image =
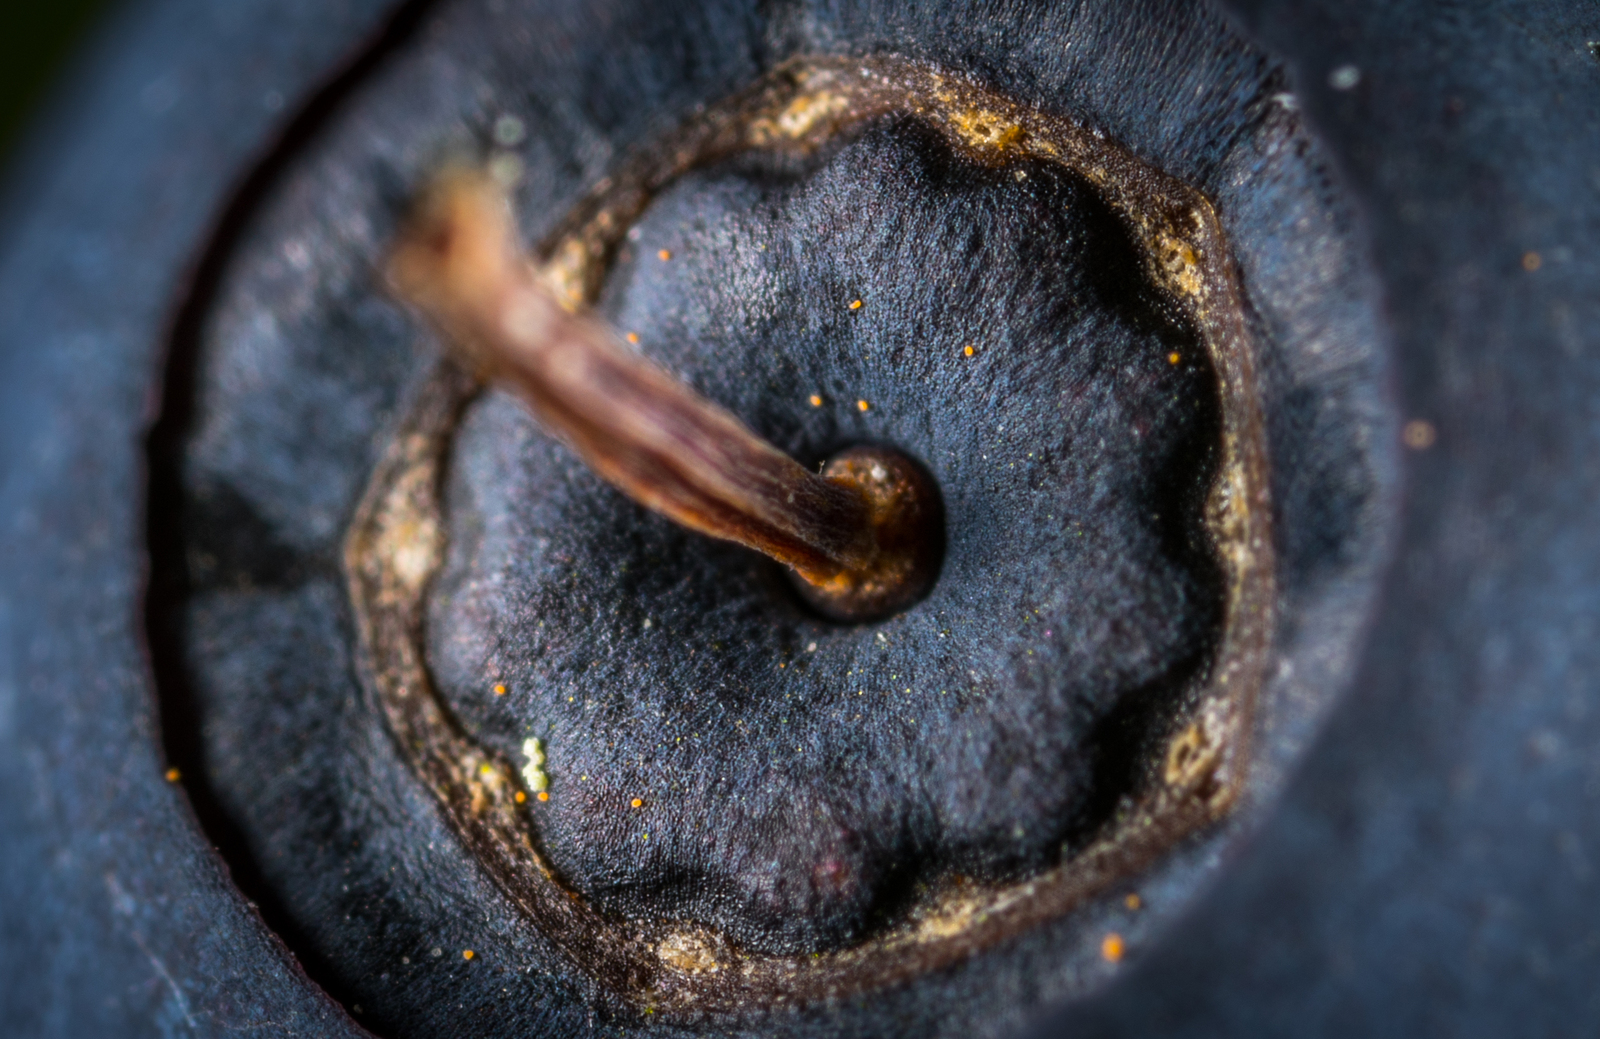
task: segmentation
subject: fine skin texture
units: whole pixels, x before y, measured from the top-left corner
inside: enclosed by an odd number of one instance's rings
[[[420,591],[432,582],[442,541],[456,541],[438,503],[439,470],[463,399],[443,370],[420,390],[366,494],[347,543],[346,562],[366,672],[411,766],[434,790],[470,850],[575,967],[636,1007],[679,1015],[815,1000],[882,988],[953,963],[1059,916],[1117,879],[1143,869],[1233,803],[1248,750],[1240,734],[1253,714],[1263,641],[1270,629],[1271,564],[1260,487],[1262,457],[1248,343],[1240,330],[1237,292],[1206,202],[1096,136],[923,65],[884,55],[867,63],[810,57],[786,63],[748,92],[709,108],[608,178],[582,207],[589,215],[540,247],[570,284],[598,286],[604,271],[571,266],[570,256],[604,257],[640,229],[625,223],[678,175],[731,154],[719,142],[744,140],[764,149],[787,126],[786,140],[809,139],[806,155],[835,134],[809,114],[833,112],[841,129],[904,111],[961,163],[1010,174],[1013,183],[1064,172],[1097,184],[1151,257],[1113,266],[1124,292],[1139,285],[1144,272],[1169,288],[1171,303],[1206,329],[1202,357],[1224,372],[1217,394],[1223,415],[1218,478],[1206,499],[1207,523],[1230,590],[1223,647],[1212,667],[1215,679],[1166,753],[1159,786],[1131,791],[1138,799],[1087,849],[1020,887],[980,888],[967,881],[936,896],[918,879],[909,904],[918,922],[829,956],[764,957],[707,923],[704,908],[689,903],[674,926],[646,907],[620,928],[600,920],[529,842],[547,845],[542,827],[529,834],[518,821],[508,772],[469,737],[454,734],[418,645]],[[417,286],[452,311],[466,296],[451,287],[484,240],[447,215],[461,210],[450,194],[399,253],[402,269],[428,270],[442,257],[440,276]],[[539,289],[502,289],[502,277],[460,285],[491,305],[466,309],[468,341],[482,345],[506,333],[514,353],[549,350],[562,336],[525,338],[527,296],[549,313]],[[531,735],[523,741],[524,777],[540,798],[527,806],[535,827],[550,796],[544,741]],[[712,770],[740,755],[732,749],[701,761]],[[491,274],[512,251],[502,245],[488,255]],[[1146,696],[1131,701],[1144,713],[1161,699]],[[865,464],[864,474],[892,471],[886,461]],[[1139,751],[1129,751],[1119,767],[1134,771]],[[1101,306],[1125,304],[1117,295],[1101,295]],[[861,456],[851,449],[829,466]]]
[[[928,460],[949,498],[949,548],[942,580],[922,606],[881,626],[839,628],[807,617],[767,567],[568,486],[573,471],[491,401],[471,410],[453,464],[451,515],[466,517],[430,605],[430,647],[448,698],[492,746],[535,734],[546,740],[563,795],[541,809],[541,827],[559,870],[608,908],[700,917],[759,947],[795,952],[861,935],[889,899],[949,872],[991,877],[1038,865],[1093,819],[1091,727],[1129,689],[1153,699],[1206,645],[1205,571],[1196,493],[1206,487],[1209,387],[1205,367],[1170,363],[1171,352],[1196,357],[1195,342],[1092,280],[1093,265],[1139,278],[1132,253],[1086,190],[1038,165],[1022,183],[1009,172],[974,172],[918,134],[886,129],[847,149],[796,188],[737,172],[675,188],[639,226],[643,283],[619,282],[628,299],[616,320],[649,344],[674,342],[672,297],[724,307],[678,349],[677,369],[698,382],[720,368],[717,396],[770,429],[792,428],[779,442],[806,458],[850,437],[838,428],[864,396],[877,407],[874,435]],[[878,238],[831,247],[837,279],[871,285],[874,310],[842,328],[883,353],[877,359],[823,346],[819,363],[768,344],[804,342],[842,310],[841,295],[786,281],[780,243],[818,240],[866,203],[857,193],[888,170],[904,170],[901,196],[965,194],[971,203],[913,208]],[[1025,300],[922,296],[923,280],[896,257],[938,249],[954,269],[1037,268],[1050,280],[1021,290],[1058,302],[1032,325],[962,325],[961,311],[1029,314]],[[714,202],[692,218],[719,228],[750,267],[682,246],[658,282],[657,234],[688,222],[678,205],[709,192]],[[857,330],[903,315],[940,337],[945,349]],[[700,286],[731,273],[737,284],[767,283],[764,295],[713,294]],[[1050,233],[1015,240],[999,230],[1049,220]],[[795,384],[824,389],[836,407],[815,408]],[[985,618],[1024,618],[1029,627],[1008,636]],[[960,347],[981,330],[985,356],[974,364]],[[949,254],[957,234],[980,244],[969,258]],[[1028,414],[1054,414],[1048,430],[1029,431]],[[637,811],[611,811],[643,792],[651,796]],[[910,406],[930,393],[944,415]],[[1178,516],[1165,546],[1159,516]],[[1107,426],[1128,432],[1102,448]]]
[[[1176,861],[1140,883],[1143,909],[1100,908],[846,1018],[846,1008],[743,1026],[760,1033],[995,1033],[1070,995],[1060,1027],[1075,1034],[1457,1034],[1588,1032],[1594,1015],[1587,862],[1594,857],[1584,676],[1591,672],[1593,457],[1585,328],[1594,328],[1587,144],[1597,28],[1562,4],[1488,7],[1253,5],[1248,24],[1276,57],[1206,80],[1227,47],[1179,15],[1140,13],[1125,34],[986,11],[934,11],[926,20],[878,8],[773,31],[929,54],[1001,78],[1024,69],[1013,90],[1076,98],[1107,130],[1206,186],[1237,242],[1261,318],[1281,351],[1263,390],[1272,417],[1289,620],[1268,751],[1300,778],[1262,797],[1226,858]],[[161,742],[182,749],[176,697],[157,714],[134,608],[143,600],[139,447],[169,340],[162,328],[228,185],[241,182],[300,88],[367,27],[354,5],[149,6],[95,65],[96,119],[72,124],[7,227],[7,684],[1,697],[6,981],[0,1010],[22,1035],[226,1034],[243,1027],[353,1035],[376,993],[405,988],[379,1033],[607,1031],[577,1000],[571,1013],[483,950],[522,945],[379,741],[364,739],[359,708],[346,708],[339,596],[253,617],[211,645],[219,651],[271,635],[285,651],[232,671],[231,688],[260,694],[268,674],[283,727],[244,730],[301,751],[276,771],[250,766],[245,784],[287,776],[284,819],[297,812],[315,836],[281,856],[297,862],[292,894],[275,902],[226,826],[195,828],[188,803],[204,803],[207,765],[183,756],[183,781],[164,781]],[[272,451],[280,432],[251,441],[250,462],[306,494],[275,513],[270,496],[220,498],[207,543],[240,550],[194,558],[210,586],[245,596],[303,583],[325,565],[352,483],[373,459],[295,470]],[[351,378],[309,443],[375,443],[395,410],[382,365],[337,353],[322,378]],[[1386,290],[1378,318],[1353,332],[1328,316],[1350,301],[1343,248],[1357,212]],[[1401,508],[1396,564],[1379,599],[1364,596],[1384,507]],[[1161,94],[1129,84],[1153,68],[1231,86],[1210,109],[1194,78]],[[616,62],[617,111],[678,103],[640,94],[637,61]],[[1369,350],[1395,351],[1393,416],[1374,386]],[[404,348],[411,330],[378,308],[346,310]],[[469,78],[457,95],[487,139],[495,113]],[[144,87],[171,73],[180,87],[173,109],[142,108]],[[1433,425],[1428,449],[1402,451],[1399,428],[1419,418]],[[263,256],[294,270],[293,236],[260,238]],[[1248,112],[1256,136],[1233,137],[1215,111]],[[605,163],[580,168],[605,135],[584,138],[572,192]],[[1316,740],[1319,697],[1349,691]],[[1329,151],[1277,120],[1315,119]],[[399,175],[381,213],[398,214],[412,177]],[[1126,938],[1127,959],[1107,964],[1105,931]],[[1350,615],[1372,618],[1374,640],[1351,638]],[[636,30],[611,19],[606,54]],[[1331,73],[1352,63],[1355,88],[1329,86]],[[320,800],[343,769],[342,805]],[[270,90],[289,97],[286,110],[266,109]]]
[[[839,620],[886,616],[920,598],[934,578],[943,532],[936,490],[908,459],[880,449],[861,448],[815,475],[756,436],[739,421],[621,344],[622,334],[588,315],[567,312],[533,261],[517,254],[506,195],[489,174],[460,170],[444,174],[426,190],[388,265],[396,291],[430,318],[467,364],[511,386],[550,429],[606,480],[638,502],[695,531],[750,547],[793,569],[814,603]]]
[[[924,460],[946,493],[949,553],[934,592],[901,620],[852,630],[819,622],[766,560],[674,530],[602,486],[503,394],[469,402],[447,464],[447,566],[429,587],[425,656],[451,716],[515,776],[528,738],[539,739],[550,800],[528,805],[542,848],[565,884],[616,919],[679,919],[714,927],[754,952],[805,956],[873,940],[963,877],[1022,883],[1115,823],[1124,793],[1165,772],[1164,739],[1215,638],[1217,602],[1200,515],[1216,428],[1215,383],[1191,333],[1161,305],[1125,229],[1092,189],[1055,165],[977,165],[912,124],[888,120],[807,160],[753,157],[682,177],[649,206],[601,287],[599,310],[647,354],[807,465],[852,443],[889,442]],[[188,593],[175,637],[200,720],[201,770],[238,838],[230,854],[259,871],[258,897],[326,985],[390,1035],[445,1028],[438,1008],[466,998],[497,1031],[670,1028],[664,1016],[613,1005],[488,882],[405,763],[358,685],[338,559],[344,528],[387,437],[431,373],[438,348],[381,294],[375,267],[456,126],[498,142],[507,108],[521,124],[523,242],[542,242],[620,155],[755,81],[742,39],[773,39],[772,64],[846,32],[980,75],[983,65],[940,43],[943,22],[876,23],[862,10],[829,24],[803,8],[746,23],[728,13],[687,24],[632,8],[628,32],[706,46],[703,62],[661,59],[679,77],[653,122],[632,102],[577,130],[559,121],[571,99],[637,93],[640,72],[563,49],[601,29],[581,13],[558,49],[528,52],[530,10],[447,9],[426,45],[371,84],[264,207],[209,310],[196,423],[185,456]],[[1105,12],[1016,29],[1026,37],[1106,40],[1036,67],[1057,87],[1022,90],[1022,102],[1077,115],[1213,197],[1238,257],[1263,353],[1260,386],[1282,516],[1285,632],[1249,797],[1265,796],[1294,746],[1273,736],[1312,724],[1362,599],[1378,485],[1366,303],[1340,215],[1269,63],[1196,14],[1154,9],[1126,22]],[[789,1017],[756,1000],[714,1019],[721,1028],[852,1034],[1007,1028],[1038,1000],[1093,991],[1107,976],[1101,928],[1146,941],[1206,878],[1225,829],[1148,867],[1137,883],[1164,896],[1134,912],[1117,893],[945,970]],[[1176,43],[1216,86],[1114,84],[1148,66],[1109,58]],[[468,70],[504,85],[493,106],[443,87]],[[995,1003],[1006,979],[1030,978],[1036,996]],[[1311,251],[1276,230],[1301,224],[1321,230]],[[1181,100],[1189,115],[1166,121],[1151,114]]]
[[[1120,137],[1167,161],[1219,199],[1264,317],[1285,347],[1268,387],[1289,577],[1285,704],[1343,693],[1321,734],[1291,716],[1270,743],[1298,768],[1193,901],[1176,873],[1140,884],[1143,909],[1095,911],[1072,924],[1089,935],[1083,960],[1041,938],[900,995],[886,994],[855,1034],[1001,1034],[1070,994],[1039,1035],[1586,1035],[1596,1032],[1595,774],[1595,468],[1596,207],[1592,179],[1600,27],[1589,4],[1244,3],[1238,26],[1287,69],[1260,99],[1287,92],[1317,137],[1271,137],[1232,165],[1186,132],[1231,139],[1195,99],[1195,82],[1231,83],[1252,100],[1262,67],[1207,81],[1226,45],[1177,15],[1135,12],[1128,33],[1096,31],[1092,20],[942,5],[919,17],[883,4],[855,15],[841,6],[806,27],[807,42],[905,50],[924,37],[933,57],[1021,78],[1019,90],[1077,98]],[[184,748],[172,671],[151,673],[139,614],[146,572],[144,435],[166,382],[172,312],[224,213],[227,244],[261,201],[260,185],[230,202],[285,126],[299,123],[299,107],[382,23],[387,3],[152,0],[129,10],[80,68],[7,184],[0,265],[3,566],[0,655],[0,1020],[20,1036],[369,1035],[373,993],[407,964],[406,1006],[378,1035],[591,1034],[610,1025],[529,999],[491,1028],[515,976],[482,954],[497,911],[449,846],[402,781],[382,789],[392,811],[345,804],[349,839],[295,850],[329,881],[302,904],[303,918],[327,921],[321,949],[270,903],[216,815],[205,815],[205,770]],[[1340,270],[1338,242],[1357,218],[1383,300],[1380,318],[1347,337],[1319,336],[1307,314],[1338,309],[1340,277],[1295,282],[1308,254]],[[384,761],[355,725],[322,743],[308,690],[349,688],[310,667],[283,684],[307,705],[286,814],[318,815],[320,762]],[[1358,506],[1361,442],[1404,480],[1392,566],[1375,601],[1350,576],[1377,530]],[[601,25],[615,78],[592,66],[583,93],[635,114],[675,103],[629,48],[661,26]],[[296,620],[239,629],[254,638],[280,631],[300,659],[341,653],[339,604],[310,595]],[[1364,348],[1389,358],[1395,420],[1345,438],[1341,415],[1387,413],[1361,394]],[[399,899],[371,903],[364,860],[356,842],[400,855]],[[315,566],[281,546],[225,573],[280,582]],[[390,411],[382,391],[340,398],[361,443]],[[846,1035],[835,1011],[751,1030]],[[423,941],[385,947],[375,914],[395,930],[429,908]],[[332,466],[300,484],[348,507],[351,494]],[[1435,431],[1429,449],[1401,451],[1401,423],[1422,419]],[[1287,198],[1346,197],[1353,208],[1331,221]],[[463,120],[488,130],[494,113],[474,108],[475,80],[460,78]],[[1283,156],[1309,149],[1323,172],[1297,182]],[[1351,643],[1337,619],[1369,616],[1373,639]],[[1101,964],[1103,931],[1126,938],[1126,960]],[[1149,89],[1150,69],[1180,78],[1182,89]],[[400,817],[407,837],[386,843],[380,822]],[[182,782],[167,783],[164,750],[184,763]],[[313,494],[303,514],[316,532],[325,501]],[[446,90],[411,98],[413,120]],[[1358,71],[1355,87],[1329,85],[1345,66]],[[1162,908],[1169,900],[1189,910],[1175,927]],[[561,47],[582,35],[554,18]]]

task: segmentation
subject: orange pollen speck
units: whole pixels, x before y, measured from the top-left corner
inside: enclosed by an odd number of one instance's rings
[[[1434,444],[1437,438],[1437,432],[1434,426],[1425,420],[1417,419],[1407,423],[1402,430],[1402,439],[1406,446],[1414,450],[1426,450]]]
[[[857,401],[858,410],[862,412],[866,412],[870,409],[870,405],[866,400],[862,399]]]
[[[632,808],[638,808],[642,807],[643,801],[639,798],[633,798],[630,803]]]
[[[1130,893],[1125,898],[1124,902],[1126,907],[1131,910],[1136,910],[1141,907],[1142,901],[1139,895],[1135,893]]]
[[[669,249],[660,249],[657,254],[660,260],[665,261],[670,260],[672,255]]]
[[[181,773],[178,768],[172,767],[167,770],[165,774],[166,781],[170,783],[177,783],[181,778]]]
[[[541,802],[547,802],[549,799],[549,794],[545,791],[540,791],[537,795],[538,800]]]
[[[469,960],[473,959],[475,954],[473,950],[468,949],[463,951],[462,955],[464,960]]]
[[[858,310],[863,306],[863,302],[861,299],[857,299],[849,304],[849,309],[854,310]]]
[[[1118,933],[1110,933],[1102,940],[1101,951],[1102,956],[1106,961],[1115,963],[1121,960],[1125,951],[1125,944],[1123,938]]]
[[[964,346],[963,352],[965,356],[970,357],[975,355],[975,349],[971,344]]]
[[[1180,362],[1181,358],[1180,354],[1176,352],[1173,352],[1168,355],[1169,364],[1176,365]]]
[[[526,794],[522,791],[515,791],[514,798],[517,804],[525,803],[526,799]]]
[[[1538,252],[1530,251],[1523,255],[1522,260],[1522,265],[1525,270],[1531,272],[1539,270],[1542,265],[1542,257]]]
[[[629,332],[626,336],[627,341],[631,344],[638,344],[640,341],[638,334],[634,332]]]
[[[507,694],[507,687],[503,684],[497,684],[493,687],[493,691],[496,696],[503,696]]]
[[[809,403],[814,407],[820,407],[824,401],[820,395],[811,395],[809,398]]]

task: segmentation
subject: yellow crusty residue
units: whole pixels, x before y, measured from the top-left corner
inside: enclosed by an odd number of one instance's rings
[[[468,790],[470,797],[469,807],[473,814],[481,816],[493,806],[502,802],[509,784],[509,777],[495,763],[473,757],[463,762],[463,769],[458,779]]]
[[[978,107],[948,111],[948,118],[955,132],[968,147],[978,151],[1002,152],[1016,145],[1023,139],[1024,131],[1021,125],[999,113]]]
[[[428,467],[416,467],[402,478],[390,493],[378,518],[381,531],[380,537],[388,549],[392,576],[404,593],[415,594],[432,574],[443,546],[444,533],[433,517],[415,515],[406,505],[420,495],[423,483],[433,474],[423,471]]]
[[[800,140],[848,111],[851,103],[848,95],[823,89],[797,96],[775,117],[765,117],[752,121],[748,131],[749,139],[758,146],[768,144],[779,139]]]
[[[942,907],[940,911],[922,918],[917,927],[916,934],[917,939],[922,940],[948,938],[965,931],[978,916],[978,907],[973,901],[963,901],[954,905]]]
[[[1183,240],[1162,232],[1157,242],[1159,260],[1165,279],[1172,288],[1185,296],[1196,297],[1202,295],[1202,279],[1199,267],[1199,258],[1191,245]]]
[[[1199,724],[1190,724],[1169,746],[1164,771],[1164,779],[1169,786],[1186,787],[1203,777],[1215,763],[1217,752],[1207,741]]]
[[[520,773],[529,789],[537,793],[548,789],[548,777],[542,769],[546,759],[542,743],[538,738],[530,737],[523,741],[522,753],[526,761]]]
[[[574,311],[585,301],[586,287],[595,261],[587,244],[579,238],[568,238],[560,244],[554,255],[540,270],[543,281],[557,301],[567,310]]]
[[[721,969],[722,965],[717,958],[711,945],[699,935],[692,932],[680,931],[669,935],[656,946],[656,954],[663,964],[679,972],[694,974],[713,973]]]
[[[1174,790],[1198,795],[1207,800],[1226,795],[1227,782],[1218,774],[1226,770],[1225,756],[1230,734],[1230,714],[1226,701],[1211,699],[1203,704],[1196,719],[1169,743],[1163,773],[1166,784]]]

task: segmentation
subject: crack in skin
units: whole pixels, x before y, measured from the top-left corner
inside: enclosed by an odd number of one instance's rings
[[[1081,853],[1023,882],[956,887],[934,895],[902,925],[846,949],[806,956],[752,955],[704,925],[609,918],[563,884],[542,854],[515,765],[469,740],[443,707],[428,672],[421,640],[424,590],[443,560],[446,531],[439,498],[444,461],[461,411],[481,389],[477,379],[445,360],[423,387],[369,484],[345,544],[345,567],[360,640],[360,676],[410,766],[433,792],[462,840],[531,923],[591,985],[595,1002],[626,1018],[648,1013],[688,1021],[849,997],[949,966],[1068,912],[1157,861],[1186,837],[1226,816],[1239,799],[1248,769],[1257,694],[1273,632],[1274,562],[1264,427],[1241,286],[1219,222],[1206,198],[1095,132],[1060,116],[1021,105],[981,85],[905,58],[879,56],[865,59],[805,58],[788,61],[748,90],[702,112],[604,178],[537,252],[556,295],[574,309],[594,301],[621,240],[655,195],[685,173],[739,153],[760,149],[805,155],[884,116],[911,116],[937,130],[960,155],[988,166],[1042,158],[1074,170],[1098,191],[1142,245],[1149,274],[1197,328],[1217,374],[1222,418],[1219,468],[1204,513],[1226,583],[1223,628],[1206,687],[1164,752],[1164,766],[1129,811]]]

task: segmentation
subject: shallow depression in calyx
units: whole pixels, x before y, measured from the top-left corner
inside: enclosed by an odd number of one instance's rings
[[[539,843],[565,883],[615,913],[707,923],[755,951],[802,952],[846,945],[895,920],[924,890],[958,876],[1001,880],[1041,869],[1093,833],[1121,772],[1105,755],[1104,725],[1179,695],[1208,653],[1220,599],[1199,519],[1216,437],[1215,386],[1192,336],[1166,317],[1117,221],[1068,173],[1034,164],[979,169],[910,127],[882,125],[805,171],[777,169],[756,158],[680,180],[649,208],[616,261],[600,308],[639,348],[806,465],[857,443],[888,443],[924,463],[944,495],[948,547],[937,587],[907,612],[873,625],[830,625],[805,610],[771,562],[680,529],[605,486],[508,396],[491,390],[468,409],[453,445],[447,490],[449,557],[429,596],[427,651],[440,688],[474,737],[524,768],[535,745],[547,797],[530,803]]]

